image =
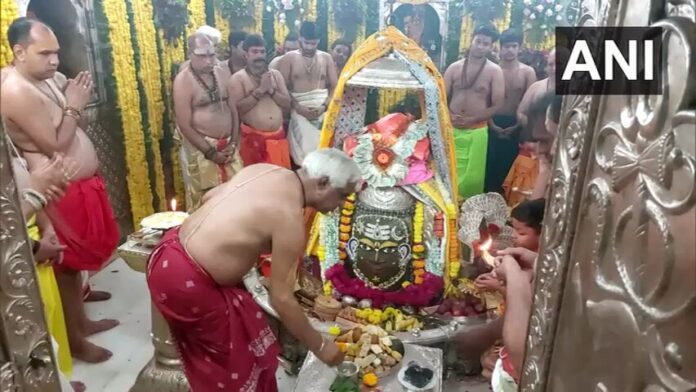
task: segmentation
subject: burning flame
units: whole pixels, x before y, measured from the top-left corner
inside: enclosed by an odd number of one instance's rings
[[[177,207],[177,202],[175,198],[172,198],[171,203],[170,202],[171,209],[172,211],[176,211]]]
[[[493,242],[492,238],[490,236],[488,239],[481,244],[479,248],[481,252],[487,252],[491,249]]]

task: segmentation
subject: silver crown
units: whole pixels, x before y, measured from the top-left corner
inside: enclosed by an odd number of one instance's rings
[[[358,201],[363,205],[373,209],[393,212],[406,211],[414,207],[415,203],[414,198],[400,187],[380,188],[369,187],[358,194]]]

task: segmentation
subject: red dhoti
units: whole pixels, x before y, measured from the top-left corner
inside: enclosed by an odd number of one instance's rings
[[[103,179],[99,174],[73,183],[66,189],[65,196],[55,204],[56,211],[51,211],[50,216],[57,235],[60,242],[66,246],[63,261],[60,266],[74,270],[99,270],[112,255],[120,239],[119,227],[116,223]]]
[[[185,373],[193,392],[227,391],[254,392],[277,391],[275,375],[278,363],[277,358],[279,351],[275,336],[268,325],[263,312],[246,290],[238,287],[221,287],[190,257],[181,244],[178,228],[168,231],[149,259],[147,279],[153,302],[168,323],[182,361]]]
[[[239,126],[241,131],[240,154],[245,166],[260,163],[270,163],[287,168],[291,168],[288,143],[285,137],[285,133],[282,127],[276,131],[271,132],[259,131],[243,123]]]

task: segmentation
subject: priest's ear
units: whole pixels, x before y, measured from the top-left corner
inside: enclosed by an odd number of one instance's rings
[[[330,180],[328,176],[321,176],[317,181],[318,186],[320,189],[324,189],[330,186]]]

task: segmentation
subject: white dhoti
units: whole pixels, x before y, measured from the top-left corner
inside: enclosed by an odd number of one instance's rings
[[[320,135],[324,114],[315,120],[310,120],[300,115],[293,109],[290,118],[287,137],[291,156],[296,165],[301,165],[304,158],[307,154],[317,149],[319,143]],[[304,107],[311,109],[315,109],[321,107],[326,101],[328,97],[328,89],[317,89],[312,91],[304,93],[292,93],[295,100]]]

